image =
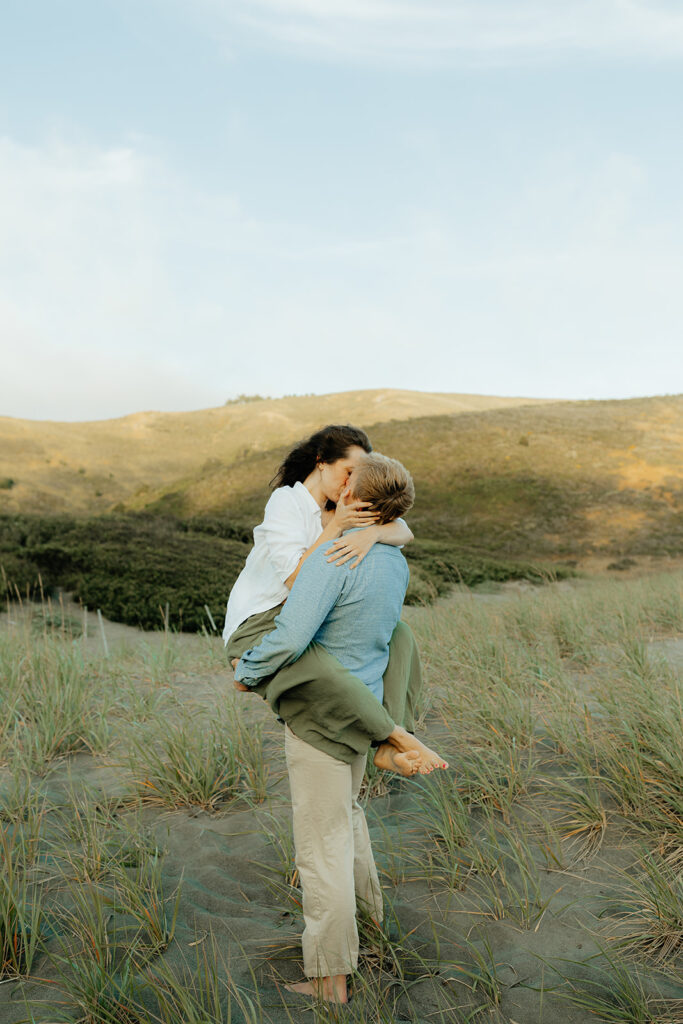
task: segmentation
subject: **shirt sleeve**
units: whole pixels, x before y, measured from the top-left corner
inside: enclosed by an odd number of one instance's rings
[[[268,558],[279,579],[284,583],[296,568],[301,557],[308,548],[306,525],[301,511],[291,493],[287,493],[289,489],[282,488],[273,492],[265,508],[263,522],[258,528],[268,553]]]
[[[275,619],[275,629],[258,644],[244,653],[235,669],[235,679],[247,685],[255,685],[260,679],[272,675],[284,666],[296,660],[314,638],[342,591],[347,574],[321,557],[310,556],[306,561],[282,610]]]

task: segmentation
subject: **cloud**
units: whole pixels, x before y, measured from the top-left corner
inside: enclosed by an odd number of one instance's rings
[[[592,159],[560,150],[538,157],[524,188],[511,180],[494,216],[487,219],[481,195],[474,216],[437,200],[393,211],[391,235],[372,231],[362,216],[332,234],[326,224],[261,221],[234,194],[205,192],[178,176],[148,140],[101,148],[54,139],[35,147],[0,139],[0,414],[51,419],[103,418],[142,409],[184,409],[215,405],[238,393],[326,392],[385,386],[486,393],[581,397],[663,392],[677,389],[679,325],[683,318],[683,214],[679,208],[653,204],[651,169],[628,153],[612,152]]]
[[[27,146],[8,138],[0,138],[0,333],[3,355],[0,413],[48,418],[102,417],[146,406],[206,404],[210,393],[199,359],[187,365],[188,337],[204,338],[211,320],[220,322],[222,311],[209,313],[201,280],[192,279],[192,263],[207,263],[203,248],[220,245],[234,223],[247,233],[233,196],[200,196],[172,174],[150,144],[101,148],[54,139],[41,146]]]
[[[215,19],[242,27],[253,40],[317,59],[434,63],[457,63],[547,61],[563,54],[611,55],[617,57],[674,57],[683,54],[683,14],[679,5],[661,0],[490,0],[360,0],[203,0],[205,10]]]
[[[60,342],[23,333],[9,338],[2,358],[4,384],[0,389],[0,415],[12,415],[24,418],[62,421],[69,420],[92,420],[114,417],[148,409],[190,409],[214,404],[212,392],[188,386],[188,367],[171,358],[165,360],[153,351],[111,351],[96,344],[84,346],[70,341]],[[0,327],[6,331],[4,312],[0,306]]]

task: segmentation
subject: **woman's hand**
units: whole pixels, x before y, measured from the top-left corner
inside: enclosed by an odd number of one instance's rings
[[[235,678],[234,685],[237,690],[241,692],[248,692],[249,688],[244,683],[238,682]],[[239,658],[234,658],[231,663],[234,671],[239,663]]]
[[[341,532],[354,528],[374,525],[377,521],[377,515],[371,508],[371,503],[354,500],[348,500],[350,496],[350,488],[347,487],[341,494],[334,513],[334,519],[335,527]]]
[[[349,568],[353,569],[357,567],[371,548],[377,542],[378,534],[375,528],[371,526],[347,535],[337,540],[325,553],[327,557],[327,563],[332,562],[338,566],[348,562],[352,557],[356,559]]]

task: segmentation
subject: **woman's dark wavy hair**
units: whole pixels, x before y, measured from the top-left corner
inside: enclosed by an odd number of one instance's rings
[[[270,487],[292,486],[297,482],[303,482],[315,468],[318,462],[332,463],[345,456],[350,447],[357,446],[369,453],[372,449],[371,443],[363,430],[349,425],[327,425],[306,439],[299,442],[287,454],[270,483]]]

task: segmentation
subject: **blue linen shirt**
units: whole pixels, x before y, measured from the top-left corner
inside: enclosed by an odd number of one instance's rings
[[[355,570],[349,568],[350,563],[339,566],[326,562],[328,545],[322,544],[305,560],[282,610],[275,619],[275,629],[256,646],[246,651],[236,667],[235,678],[246,685],[254,685],[297,659],[312,640],[318,642],[344,666],[364,682],[381,703],[383,696],[383,676],[389,658],[389,641],[400,616],[409,577],[407,562],[397,547],[376,543]]]

